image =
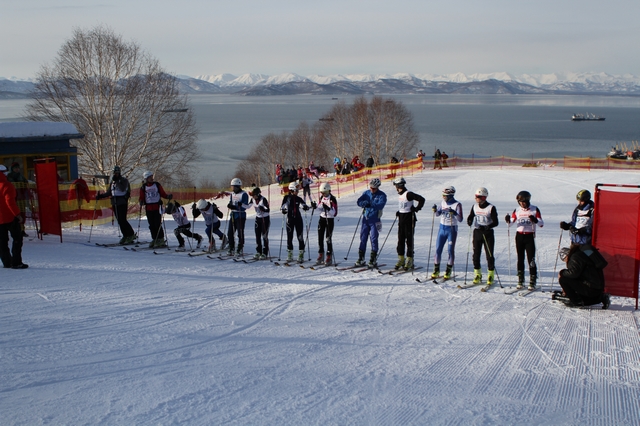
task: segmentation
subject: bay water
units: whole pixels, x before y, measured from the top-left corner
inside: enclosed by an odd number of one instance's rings
[[[437,147],[450,155],[485,157],[502,156],[540,160],[570,156],[603,158],[613,146],[640,140],[640,97],[575,95],[384,95],[403,103],[413,115],[415,128],[420,137],[420,147],[430,157]],[[232,177],[237,166],[267,133],[292,132],[303,120],[311,124],[326,114],[338,100],[350,104],[356,98],[352,96],[339,96],[337,100],[329,96],[305,95],[289,96],[255,97],[228,95],[189,95],[190,104],[195,114],[199,133],[198,145],[200,154],[192,166],[197,180],[202,179],[224,183]],[[28,100],[0,100],[0,121],[21,121]],[[572,122],[570,117],[575,113],[591,113],[606,117],[605,121]],[[358,153],[362,159],[369,153]]]

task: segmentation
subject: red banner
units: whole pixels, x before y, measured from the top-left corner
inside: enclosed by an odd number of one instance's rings
[[[41,226],[40,229],[41,234],[48,234],[59,235],[62,243],[62,233],[58,186],[57,163],[48,159],[34,160],[35,166],[36,186],[38,195],[39,213]]]
[[[640,186],[618,185],[596,184],[593,235],[593,245],[597,247],[609,264],[604,270],[606,288],[606,292],[616,296],[636,298],[636,309],[638,305],[638,290],[640,259],[640,191]],[[601,186],[635,188],[633,192],[620,190],[616,191],[603,189]]]

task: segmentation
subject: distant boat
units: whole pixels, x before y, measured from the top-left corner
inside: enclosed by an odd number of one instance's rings
[[[604,121],[605,117],[596,116],[596,115],[589,113],[585,113],[587,114],[574,114],[572,117],[572,121]]]

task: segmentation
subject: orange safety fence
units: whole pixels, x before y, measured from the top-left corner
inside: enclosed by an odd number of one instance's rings
[[[390,181],[397,177],[407,177],[423,171],[438,172],[440,168],[491,167],[549,167],[571,169],[640,170],[640,161],[622,160],[607,158],[576,157],[525,159],[521,158],[499,157],[478,158],[474,156],[466,158],[453,156],[447,159],[446,163],[441,160],[439,164],[433,159],[417,158],[399,163],[381,165],[345,175],[338,174],[314,180],[311,186],[311,193],[316,200],[319,196],[319,186],[326,181],[331,185],[332,192],[338,199],[342,196],[366,190],[370,180],[376,177],[383,181]],[[98,190],[104,192],[104,187],[88,185],[76,181],[72,183],[63,183],[58,186],[59,190],[61,219],[63,227],[88,226],[115,222],[109,199],[95,201],[95,196]],[[224,213],[228,200],[228,192],[205,188],[165,188],[166,192],[172,194],[173,199],[189,209],[192,203],[202,198],[216,203]],[[18,204],[25,217],[38,221],[38,199],[35,184],[14,183],[18,191]],[[131,220],[137,220],[145,213],[138,203],[139,188],[132,188],[127,217]],[[271,184],[262,188],[262,192],[273,204],[276,199],[286,193],[288,185]]]

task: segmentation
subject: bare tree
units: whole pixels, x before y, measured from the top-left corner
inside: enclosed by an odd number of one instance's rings
[[[189,164],[197,155],[196,142],[197,134],[194,115],[189,109],[187,97],[179,93],[176,78],[166,73],[155,58],[146,53],[134,42],[126,42],[107,27],[99,26],[89,30],[75,29],[71,38],[63,44],[53,64],[43,66],[37,75],[32,100],[27,106],[27,115],[34,121],[61,121],[73,123],[86,138],[76,141],[79,152],[79,168],[82,173],[99,174],[107,173],[116,165],[121,166],[123,174],[135,173],[145,169],[153,171],[159,179],[168,183],[189,181]]]
[[[356,155],[361,156],[372,155],[377,163],[387,163],[391,157],[398,157],[403,158],[409,156],[419,143],[419,137],[414,128],[412,115],[401,102],[376,96],[369,101],[364,97],[358,97],[350,107],[343,102],[337,103],[323,118],[323,125],[322,132],[326,140],[333,148],[337,156],[341,158],[346,157],[350,159]]]

